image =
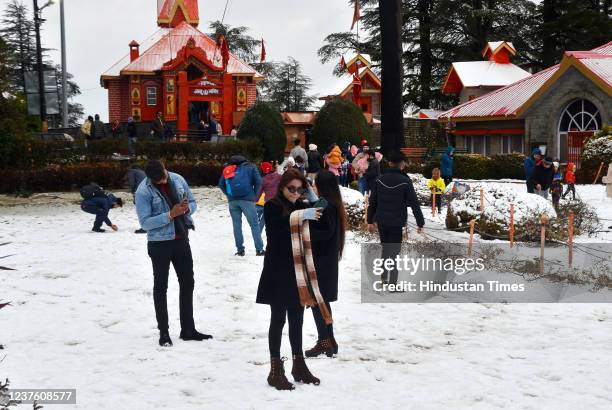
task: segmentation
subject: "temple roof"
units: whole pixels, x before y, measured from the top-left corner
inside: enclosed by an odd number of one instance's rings
[[[199,22],[198,0],[158,0],[158,25],[161,27],[175,27],[184,21],[196,27],[198,26]]]
[[[473,121],[493,119],[511,119],[519,117],[536,101],[571,67],[579,71],[605,92],[612,97],[612,41],[608,43],[590,51],[570,51],[566,52],[560,64],[551,67],[504,87],[484,95],[473,100],[457,106],[441,114],[439,118],[445,121]]]
[[[138,58],[131,62],[129,54],[123,58],[102,74],[102,80],[131,74],[146,75],[153,75],[160,70],[164,64],[175,58],[179,50],[185,46],[190,38],[194,39],[197,47],[201,48],[215,65],[222,66],[222,59],[221,52],[215,41],[186,22],[183,22],[174,28],[161,28],[155,33],[141,43],[140,49],[143,50]],[[230,57],[227,69],[228,74],[252,76],[257,80],[265,78],[241,59],[230,53]]]
[[[445,94],[458,94],[463,88],[470,87],[492,87],[496,86],[499,87],[511,84],[532,74],[515,65],[510,63],[502,64],[492,61],[474,61],[470,62],[453,62],[442,89]]]

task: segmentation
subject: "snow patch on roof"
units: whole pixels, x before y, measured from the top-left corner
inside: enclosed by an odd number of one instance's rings
[[[505,86],[530,76],[530,73],[513,64],[500,64],[493,61],[475,61],[471,62],[456,62],[451,65],[460,79],[464,87],[495,86]]]

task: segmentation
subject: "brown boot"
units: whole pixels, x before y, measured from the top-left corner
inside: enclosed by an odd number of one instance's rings
[[[316,344],[312,349],[306,350],[305,356],[309,358],[318,356],[324,354],[331,358],[333,355],[333,345],[331,339],[325,339],[323,340],[319,340]]]
[[[293,377],[296,382],[302,382],[308,384],[320,385],[320,380],[312,375],[307,367],[303,356],[293,356],[293,364],[291,373]]]
[[[283,362],[287,360],[286,358],[281,359],[272,357],[271,360],[271,369],[267,379],[269,385],[276,388],[278,390],[291,390],[295,389],[294,385],[289,382],[285,375]]]

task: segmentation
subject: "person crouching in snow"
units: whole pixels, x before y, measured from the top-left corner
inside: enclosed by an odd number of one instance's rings
[[[551,192],[552,200],[555,210],[558,210],[559,203],[563,190],[561,172],[560,174],[559,162],[555,161],[553,164],[554,172],[553,179],[550,190]]]
[[[299,235],[300,226],[292,226],[292,220],[302,226],[305,220],[316,221],[323,215],[321,209],[311,208],[301,200],[309,190],[309,185],[304,175],[296,169],[289,169],[282,175],[275,197],[266,203],[264,207],[267,241],[267,247],[257,293],[256,303],[270,305],[271,314],[268,335],[268,343],[271,360],[271,368],[266,382],[278,390],[294,390],[294,385],[288,381],[285,375],[283,361],[280,354],[283,329],[287,320],[289,325],[289,337],[293,359],[292,375],[295,381],[318,385],[321,381],[310,373],[303,356],[302,335],[304,308],[301,297],[303,293],[309,291],[303,285],[299,287],[296,272],[296,258],[292,236]]]
[[[427,187],[431,193],[431,200],[433,203],[434,194],[433,196],[434,191],[436,195],[435,200],[436,207],[439,213],[441,211],[442,199],[442,195],[444,194],[446,187],[444,180],[441,177],[439,168],[434,168],[432,171],[432,177],[427,183]]]
[[[566,192],[562,195],[563,199],[571,190],[572,194],[572,200],[575,200],[576,193],[575,186],[575,177],[576,165],[572,162],[567,163],[567,170],[565,174],[565,181],[567,185]]]
[[[110,209],[121,207],[123,206],[123,200],[114,196],[113,194],[107,194],[98,186],[94,184],[83,187],[81,191],[82,196],[85,198],[81,203],[81,209],[85,212],[96,215],[92,231],[101,233],[106,231],[100,227],[104,223],[114,231],[118,231],[118,226],[112,223],[108,216]]]

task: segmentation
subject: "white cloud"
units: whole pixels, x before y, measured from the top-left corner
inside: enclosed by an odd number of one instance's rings
[[[65,0],[67,40],[67,66],[84,93],[76,100],[84,105],[86,114],[99,113],[103,119],[108,120],[107,93],[99,84],[99,76],[128,52],[128,44],[132,40],[140,41],[156,31],[156,0]],[[302,63],[306,74],[313,79],[313,93],[326,96],[338,80],[332,75],[333,63],[322,65],[317,56],[317,51],[323,44],[323,40],[328,33],[349,30],[353,12],[347,0],[270,0],[255,2],[247,0],[230,0],[225,22],[233,26],[246,26],[250,28],[250,35],[256,38],[264,38],[266,43],[267,60],[284,60],[290,55]],[[54,49],[49,54],[55,62],[60,63],[60,35],[59,0],[55,0],[56,4],[44,10],[43,17],[47,20],[43,27],[43,47]],[[226,0],[200,0],[200,30],[207,31],[208,22],[221,19]],[[0,0],[0,10],[4,10],[9,0]],[[31,1],[25,0],[25,4],[31,9]]]

